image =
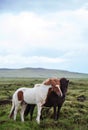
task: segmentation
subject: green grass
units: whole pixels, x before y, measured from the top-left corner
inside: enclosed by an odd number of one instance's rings
[[[53,117],[53,109],[51,108],[49,112],[45,115],[45,117],[43,121],[42,120],[39,126],[36,122],[37,109],[35,109],[33,117],[33,121],[30,121],[29,116],[25,118],[25,122],[23,124],[20,120],[20,111],[17,116],[17,121],[13,121],[13,119],[9,119],[8,116],[11,108],[11,104],[5,105],[0,105],[0,129],[3,130],[58,130],[88,130],[88,79],[69,79],[70,81],[66,98],[66,100],[61,109],[60,113],[60,117],[58,121],[54,121],[52,117]],[[44,79],[20,78],[16,79],[12,78],[7,78],[9,79],[0,79],[0,100],[9,99],[13,96],[12,95],[17,88],[26,86],[27,87],[34,87],[32,86],[36,83],[41,83]],[[87,99],[82,102],[83,101],[78,101],[77,98],[82,95],[84,95],[86,98]]]

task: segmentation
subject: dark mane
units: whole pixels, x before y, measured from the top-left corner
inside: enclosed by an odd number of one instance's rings
[[[60,87],[64,97],[65,95],[66,97],[66,94],[68,87],[69,80],[68,80],[65,78],[61,78],[60,81]]]

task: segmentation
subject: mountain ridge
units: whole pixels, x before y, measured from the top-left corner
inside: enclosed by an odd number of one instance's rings
[[[7,77],[20,77],[18,78],[22,77],[26,78],[27,77],[32,78],[30,77],[34,78],[32,77],[37,78],[41,78],[56,77],[60,77],[75,78],[88,78],[88,74],[84,73],[75,72],[71,72],[66,70],[50,69],[42,68],[38,68],[26,67],[24,68],[18,68],[16,69],[12,68],[14,69],[10,68],[12,69],[8,68],[0,68],[0,77],[6,78]]]

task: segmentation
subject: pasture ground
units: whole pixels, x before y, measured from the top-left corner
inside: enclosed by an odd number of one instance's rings
[[[37,124],[35,120],[36,118],[36,109],[35,109],[32,122],[31,120],[30,122],[29,115],[25,118],[25,122],[23,124],[20,120],[20,112],[18,112],[17,119],[17,121],[13,121],[13,119],[9,119],[8,117],[11,107],[11,103],[6,101],[11,101],[12,95],[17,88],[24,87],[34,87],[32,86],[36,83],[40,83],[45,79],[20,78],[0,78],[0,130],[54,130],[88,130],[88,79],[69,79],[70,81],[66,98],[66,100],[61,109],[60,113],[60,117],[58,121],[54,121],[53,118],[53,112],[52,107],[47,114],[44,111],[44,117],[45,117],[43,121],[41,121],[40,125]]]

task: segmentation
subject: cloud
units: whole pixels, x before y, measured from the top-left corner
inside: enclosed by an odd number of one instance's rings
[[[10,13],[2,13],[0,16],[0,57],[1,67],[6,65],[7,66],[13,67],[22,66],[42,66],[46,66],[60,68],[65,68],[71,64],[73,58],[73,64],[80,56],[83,58],[82,53],[88,54],[88,40],[87,36],[88,32],[88,12],[87,8],[83,8],[85,7],[79,9],[73,10],[60,11],[52,13],[44,14],[40,14],[32,12],[21,12],[16,14]],[[63,65],[60,64],[63,63]]]
[[[65,61],[67,60],[65,59],[58,58],[56,57],[57,58],[52,58],[40,56],[38,57],[39,56],[26,57],[22,56],[18,55],[20,56],[16,55],[9,55],[5,56],[2,56],[4,57],[0,56],[0,62],[3,64],[0,64],[1,69],[2,68],[6,68],[4,67],[9,68],[13,68],[14,65],[16,69],[17,68],[20,68],[29,66],[34,67],[41,67],[41,66],[45,68],[49,67],[48,68],[52,68],[52,67],[56,65],[54,64],[59,64],[64,62]],[[51,67],[50,66],[51,64]]]
[[[20,48],[20,44],[23,49],[27,44],[27,47],[42,47],[46,46],[52,48],[54,47],[55,49],[55,45],[60,45],[60,50],[65,42],[68,49],[71,43],[72,46],[73,42],[74,41],[79,42],[82,34],[88,26],[87,27],[88,19],[88,12],[87,10],[83,10],[79,9],[81,10],[71,11],[66,11],[58,12],[53,14],[49,14],[44,17],[38,15],[34,13],[24,12],[20,13],[17,15],[9,14],[5,14],[1,16],[0,21],[1,28],[0,33],[3,38],[1,36],[1,42],[4,42],[5,46],[9,48],[14,46]],[[74,44],[75,46],[75,43]]]

